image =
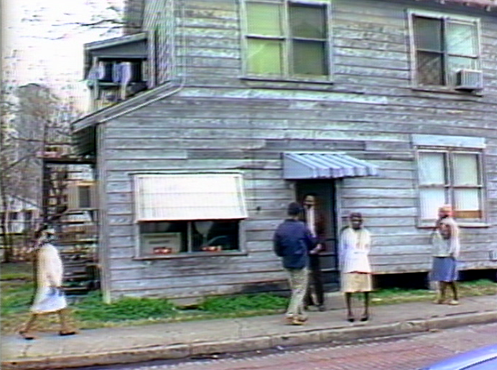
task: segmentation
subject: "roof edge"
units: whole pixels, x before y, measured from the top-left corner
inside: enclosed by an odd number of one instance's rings
[[[181,90],[182,86],[175,82],[170,82],[150,90],[144,92],[116,104],[94,112],[92,112],[72,122],[71,123],[72,132],[74,133],[98,124],[114,119],[159,100],[173,95],[177,93]]]

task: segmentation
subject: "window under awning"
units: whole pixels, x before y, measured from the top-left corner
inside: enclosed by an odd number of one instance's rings
[[[321,152],[287,152],[283,154],[283,167],[285,179],[319,179],[334,178],[355,177],[374,176],[379,175],[378,166],[371,164],[366,161],[358,159],[346,154],[341,153]]]
[[[242,219],[247,217],[243,188],[242,176],[238,174],[150,174],[134,176],[135,194],[135,221],[170,221],[193,220],[238,219]]]

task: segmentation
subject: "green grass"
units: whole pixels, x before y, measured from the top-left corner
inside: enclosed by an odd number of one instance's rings
[[[99,292],[93,292],[85,296],[79,297],[74,303],[70,305],[76,326],[83,329],[119,326],[141,325],[150,323],[243,317],[280,313],[284,312],[289,299],[274,294],[266,293],[247,295],[212,297],[206,299],[196,307],[177,307],[166,299],[152,298],[123,298],[109,305],[102,302],[102,298]],[[32,268],[30,264],[22,264],[18,266],[1,265],[1,301],[2,333],[14,333],[29,316],[29,306],[34,292]],[[377,305],[392,304],[419,301],[427,301],[432,300],[435,292],[427,290],[407,290],[396,288],[392,289],[381,289],[372,293],[372,304]],[[459,289],[462,297],[497,294],[497,284],[487,280],[459,283]],[[52,314],[40,320],[39,330],[53,330],[56,320]]]
[[[198,308],[203,311],[214,313],[228,313],[248,311],[271,310],[283,310],[286,306],[288,302],[287,298],[282,297],[267,293],[261,293],[261,294],[219,297],[208,298],[201,303]]]
[[[178,310],[174,305],[165,299],[145,298],[124,298],[112,304],[106,304],[102,302],[101,295],[97,292],[92,292],[86,296],[74,305],[75,317],[81,321],[103,321],[115,322],[129,320],[139,320],[166,317],[172,317],[176,315]]]
[[[33,266],[31,262],[27,262],[23,263],[0,263],[0,270],[1,280],[25,280],[32,281],[34,276],[33,275]]]

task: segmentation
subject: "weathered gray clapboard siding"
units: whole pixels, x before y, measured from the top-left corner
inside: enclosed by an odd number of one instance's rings
[[[211,285],[186,287],[166,287],[162,286],[156,287],[150,287],[146,285],[138,289],[132,290],[128,289],[126,285],[116,285],[114,293],[116,298],[122,296],[141,297],[145,296],[150,297],[176,297],[176,300],[187,304],[198,299],[198,297],[203,297],[215,295],[227,295],[241,293],[253,293],[256,287],[260,287],[269,288],[273,291],[288,289],[285,273],[281,272],[280,274],[275,276],[272,280],[266,281],[251,281],[249,284],[245,283],[240,283],[228,285]]]
[[[279,262],[273,255],[271,241],[274,229],[284,216],[285,205],[294,198],[294,191],[282,177],[281,152],[292,150],[331,150],[344,151],[378,165],[382,171],[379,177],[337,180],[339,217],[343,224],[349,211],[358,210],[364,213],[366,225],[374,235],[372,256],[375,273],[426,271],[430,266],[429,229],[417,228],[417,211],[416,169],[411,139],[412,133],[486,137],[486,154],[487,194],[497,200],[497,133],[495,123],[497,76],[497,25],[491,23],[495,20],[484,13],[476,13],[482,20],[482,58],[486,88],[482,96],[411,90],[406,12],[409,2],[359,1],[333,0],[333,84],[256,81],[240,79],[243,54],[240,43],[241,32],[239,2],[234,0],[201,1],[177,0],[175,27],[177,73],[184,74],[184,88],[175,96],[159,101],[105,124],[105,145],[100,148],[99,176],[107,182],[101,190],[105,197],[103,242],[110,267],[107,272],[107,288],[111,295],[151,295],[195,299],[205,295],[237,293],[252,285],[276,283],[279,287],[285,278]],[[238,170],[243,174],[249,217],[244,223],[246,244],[242,247],[247,255],[175,258],[149,261],[135,260],[133,217],[133,200],[130,173],[165,170],[198,172],[216,170]],[[497,247],[494,240],[495,227],[463,229],[462,238],[464,268],[497,267],[497,263],[488,261],[488,249]],[[157,16],[165,3],[147,1],[145,29],[150,31],[160,23]],[[489,221],[492,226],[497,218],[497,202],[489,200]],[[452,8],[422,2],[414,7],[447,11]]]

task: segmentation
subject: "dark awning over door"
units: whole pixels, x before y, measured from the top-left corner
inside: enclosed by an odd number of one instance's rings
[[[284,179],[316,179],[337,178],[352,177],[375,176],[379,173],[377,166],[343,153],[321,152],[287,152],[283,154]]]

